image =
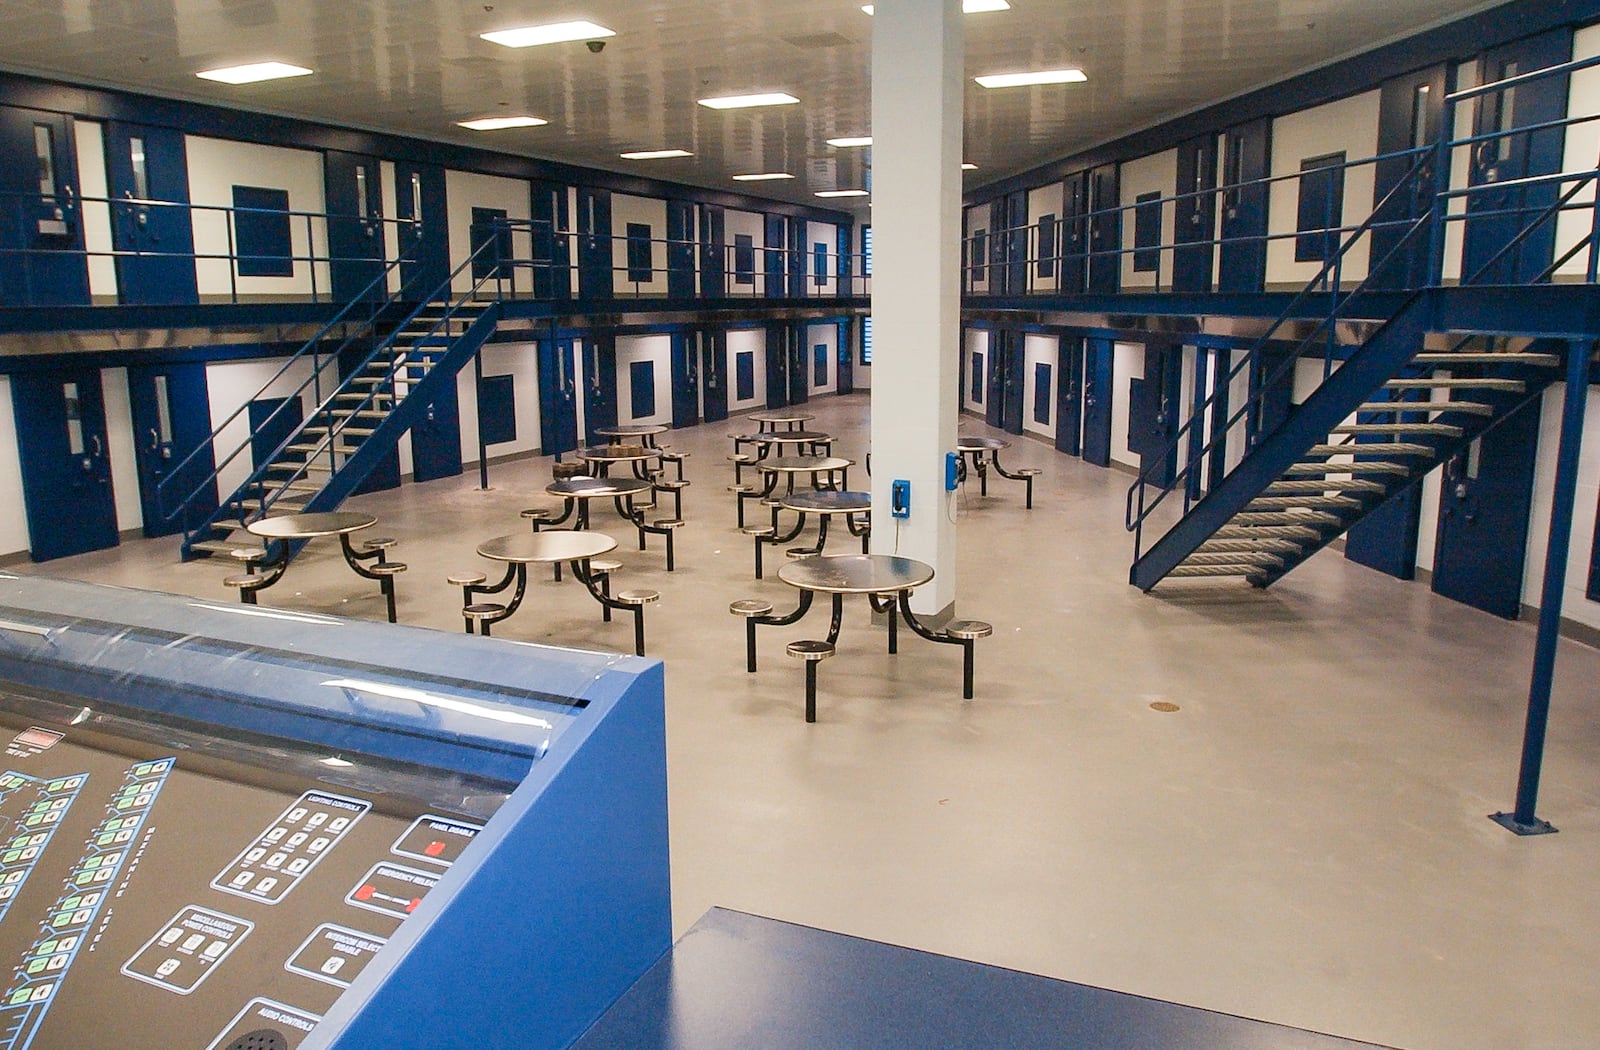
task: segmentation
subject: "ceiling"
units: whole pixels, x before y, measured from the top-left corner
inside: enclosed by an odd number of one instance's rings
[[[874,21],[855,0],[497,0],[485,4],[440,0],[3,0],[0,4],[0,68],[468,145],[809,204],[849,205],[850,200],[818,201],[814,192],[864,186],[870,150],[826,146],[827,138],[870,134],[870,37]],[[966,82],[968,190],[1224,98],[1498,3],[1465,0],[1013,0],[1011,10],[965,16],[967,75],[1079,65],[1088,83],[988,90]],[[586,18],[616,31],[597,54],[580,41],[513,50],[481,40],[477,34],[498,29]],[[311,67],[314,75],[238,87],[198,80],[202,69],[268,59]],[[695,104],[698,97],[783,90],[802,100],[797,106],[718,112]],[[459,119],[527,113],[550,121],[542,127],[476,133],[454,126]],[[689,149],[692,158],[626,162],[619,152],[661,148]],[[746,184],[729,181],[734,173],[791,172],[795,180]]]

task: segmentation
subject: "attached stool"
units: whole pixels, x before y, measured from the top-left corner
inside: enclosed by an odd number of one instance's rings
[[[770,602],[759,599],[745,599],[732,602],[729,607],[730,614],[744,617],[746,621],[747,661],[747,671],[753,673],[757,670],[756,657],[755,617],[768,616],[774,608]]]
[[[754,537],[755,557],[755,576],[758,580],[763,578],[763,547],[766,541],[775,535],[775,530],[770,526],[749,526],[740,528],[742,533]]]
[[[365,540],[361,545],[363,552],[370,552],[390,549],[397,545],[397,540],[391,537],[376,537]]]
[[[993,631],[992,625],[983,621],[955,620],[946,625],[942,633],[949,638],[960,640],[963,648],[963,699],[973,699],[974,661],[974,643],[976,639],[992,635]]]
[[[472,588],[486,582],[486,575],[480,572],[464,572],[447,575],[447,581],[450,585],[463,587],[462,599],[464,609],[473,605],[473,597]],[[473,633],[472,626],[474,621],[464,613],[465,632],[469,634]]]
[[[687,452],[677,451],[663,451],[660,457],[664,464],[669,463],[675,467],[675,479],[679,482],[684,482],[683,475],[683,461],[691,455]]]
[[[464,607],[463,615],[468,624],[467,633],[472,633],[472,624],[477,623],[481,634],[486,637],[490,636],[492,622],[503,617],[506,612],[506,606],[499,603],[473,603]]]
[[[816,722],[815,711],[817,666],[820,661],[834,655],[835,648],[832,643],[816,640],[801,640],[788,643],[785,650],[789,656],[805,661],[806,669],[806,703],[805,720],[809,723]]]
[[[1035,477],[1042,473],[1041,468],[1022,468],[1015,472],[1016,476],[1026,480],[1026,509],[1033,509],[1033,486]]]
[[[610,597],[610,574],[621,568],[621,563],[612,560],[592,559],[588,562],[591,576],[598,580],[602,594],[608,598]],[[612,607],[602,601],[602,616],[604,622],[612,622]]]
[[[635,620],[635,638],[636,656],[645,656],[644,625],[643,607],[660,600],[660,593],[654,590],[635,589],[621,592],[616,595],[616,602],[633,609]]]
[[[675,530],[683,526],[685,522],[680,518],[665,518],[654,521],[648,525],[640,525],[640,550],[646,549],[645,533],[652,533],[666,536],[666,571],[670,572],[674,571],[675,564],[674,555],[674,542],[673,538]]]
[[[404,563],[383,561],[381,560],[365,569],[365,573],[379,578],[380,588],[386,600],[387,608],[388,622],[397,623],[394,579],[399,573],[407,571],[408,566]]]
[[[531,532],[539,533],[543,525],[555,522],[559,516],[547,508],[528,508],[519,512],[520,517],[530,522]],[[553,578],[559,582],[562,578],[562,571],[561,566],[558,561],[553,567]]]
[[[241,602],[247,604],[257,604],[255,592],[270,580],[266,574],[254,573],[228,575],[223,581],[225,586],[239,588]]]
[[[683,489],[689,486],[690,482],[681,479],[675,480],[665,480],[653,482],[653,487],[658,492],[667,492],[671,494],[674,502],[673,517],[681,519],[681,493]]]

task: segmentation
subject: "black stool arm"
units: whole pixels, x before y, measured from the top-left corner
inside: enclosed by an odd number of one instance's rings
[[[814,598],[814,592],[806,589],[801,589],[799,599],[799,604],[796,610],[791,613],[780,616],[769,615],[765,616],[749,617],[750,622],[771,626],[786,626],[798,622],[809,610]]]
[[[942,644],[965,645],[965,640],[951,637],[942,632],[931,629],[917,619],[910,606],[910,590],[899,591],[898,602],[901,613],[905,621],[917,635],[927,640]]]
[[[998,457],[998,450],[993,450],[990,454],[990,461],[996,472],[1001,476],[1010,480],[1017,481],[1023,481],[1027,479],[1026,475],[1018,474],[1007,471],[1001,464]]]

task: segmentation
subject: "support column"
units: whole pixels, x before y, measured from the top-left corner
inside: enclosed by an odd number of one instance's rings
[[[1572,342],[1568,347],[1567,377],[1534,658],[1514,812],[1490,814],[1491,819],[1519,835],[1549,834],[1558,830],[1535,814],[1545,740],[1569,554],[1588,386],[1589,363],[1596,346],[1586,342]]]
[[[934,565],[936,579],[913,593],[914,611],[934,615],[952,606],[956,595],[956,527],[944,484],[945,454],[955,448],[959,389],[961,174],[963,130],[963,45],[961,0],[877,0],[873,19],[872,88],[874,274],[871,301],[874,330],[872,400],[872,552],[895,553]],[[891,517],[891,486],[896,479],[910,482],[910,517]]]

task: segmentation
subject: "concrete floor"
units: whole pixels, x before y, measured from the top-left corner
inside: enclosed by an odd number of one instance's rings
[[[754,582],[750,541],[734,530],[726,424],[673,433],[672,445],[691,454],[676,574],[665,574],[660,553],[622,549],[619,585],[656,587],[664,599],[649,610],[649,654],[666,659],[675,923],[680,932],[714,904],[1068,979],[1417,1050],[1600,1046],[1600,652],[1563,641],[1539,814],[1562,829],[1555,836],[1519,840],[1484,818],[1511,805],[1534,632],[1496,619],[1323,553],[1264,593],[1239,583],[1179,583],[1145,596],[1125,583],[1131,543],[1120,524],[1128,479],[1021,439],[1008,463],[1042,467],[1034,512],[1023,510],[1021,486],[1001,481],[959,498],[959,614],[996,625],[978,649],[976,700],[960,700],[960,651],[903,635],[900,656],[889,658],[862,602],[848,605],[839,655],[822,665],[818,723],[802,721],[802,667],[782,654],[783,642],[826,632],[824,608],[798,627],[763,631],[760,673],[744,673],[742,623],[725,611],[729,600],[760,595],[790,607],[794,592],[774,578]],[[478,492],[476,473],[351,500],[400,541],[400,621],[457,631],[459,597],[444,575],[479,563],[476,541],[522,528],[517,510],[546,502],[547,459],[495,465],[489,492]],[[170,538],[31,567],[34,571],[227,599],[218,562],[179,563]],[[593,648],[629,648],[629,623],[601,624],[582,590],[542,580],[503,636]],[[263,604],[381,619],[383,606],[326,545],[309,551]],[[815,401],[816,427],[842,437],[836,449],[859,460],[866,449],[867,396]],[[606,510],[596,526],[627,539]]]

